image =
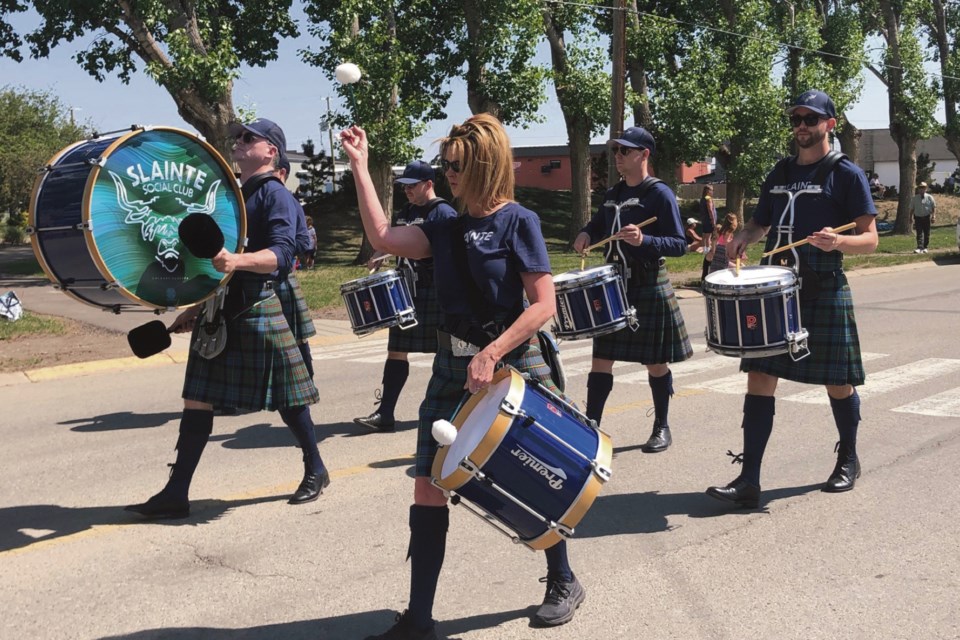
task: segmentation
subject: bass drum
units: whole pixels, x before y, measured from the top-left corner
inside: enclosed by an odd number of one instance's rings
[[[60,289],[77,300],[118,313],[145,307],[152,310],[171,310],[196,304],[213,296],[231,277],[215,271],[210,260],[193,257],[180,242],[178,231],[180,221],[193,212],[211,215],[224,233],[225,248],[233,252],[242,252],[246,234],[245,208],[238,181],[221,155],[201,138],[186,131],[168,127],[134,128],[120,133],[104,134],[72,145],[55,154],[36,181],[30,207],[30,238],[36,258],[49,279]]]

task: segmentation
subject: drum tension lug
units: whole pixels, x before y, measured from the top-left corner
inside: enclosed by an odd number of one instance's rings
[[[451,504],[455,506],[459,505],[461,500],[461,497],[457,494],[453,494],[449,499]]]
[[[591,466],[594,472],[602,482],[607,482],[611,479],[612,475],[612,470],[600,464],[595,460],[591,462]]]

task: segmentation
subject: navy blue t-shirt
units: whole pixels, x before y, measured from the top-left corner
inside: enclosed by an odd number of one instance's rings
[[[416,205],[412,203],[408,203],[397,212],[392,221],[392,226],[419,226],[428,221],[433,221],[446,218],[453,219],[459,215],[445,200],[435,204]],[[408,262],[415,269],[432,268],[433,260],[429,258],[414,260],[406,258],[397,258],[398,266]]]
[[[248,243],[246,250],[251,253],[265,249],[271,249],[277,256],[278,268],[272,275],[276,276],[280,272],[287,272],[291,268],[296,250],[296,237],[297,221],[300,214],[299,204],[291,193],[277,180],[268,180],[246,200],[246,210]]]
[[[512,201],[487,217],[477,218],[467,215],[462,216],[468,266],[470,274],[480,289],[484,302],[490,305],[493,315],[498,317],[521,308],[524,292],[521,273],[551,273],[550,263],[538,215]],[[461,277],[452,249],[453,235],[457,228],[457,219],[443,218],[424,222],[420,227],[430,241],[434,262],[434,276],[440,307],[446,315],[474,316],[468,296],[461,281]]]
[[[856,165],[846,158],[839,161],[826,177],[821,194],[804,194],[796,197],[794,205],[795,214],[793,240],[798,241],[825,227],[837,227],[855,220],[864,214],[877,215],[865,173]],[[769,194],[770,189],[776,186],[784,187],[792,193],[813,185],[816,171],[822,161],[808,165],[799,165],[792,158],[788,164],[786,185],[782,185],[783,175],[779,168],[771,172],[764,181],[758,203],[751,218],[760,226],[778,226],[788,203],[786,194]],[[776,233],[774,228],[769,234],[771,244],[776,239]],[[783,217],[783,225],[789,224],[789,211]]]
[[[616,209],[609,203],[624,203],[637,198],[641,191],[640,185],[630,187],[622,181],[606,192],[604,201],[590,221],[582,230],[589,235],[591,244],[607,238],[624,226],[640,223],[654,216],[658,221],[641,229],[644,238],[639,246],[635,247],[625,242],[619,241],[610,243],[606,250],[608,259],[618,247],[626,257],[648,262],[667,256],[682,256],[686,252],[687,243],[676,199],[672,191],[662,182],[652,185],[637,203],[621,206],[619,226],[616,221]]]

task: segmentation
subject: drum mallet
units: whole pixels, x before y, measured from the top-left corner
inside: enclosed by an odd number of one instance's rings
[[[607,238],[586,248],[581,254],[582,257],[581,262],[581,270],[584,270],[586,256],[590,251],[603,245],[613,241],[618,240],[618,239],[615,235]],[[652,217],[636,225],[639,229],[657,221],[657,217]]]
[[[222,231],[216,222],[209,214],[199,213],[192,213],[185,217],[179,224],[178,233],[181,241],[194,256],[205,259],[212,259],[223,249],[225,241]]]
[[[335,76],[338,82],[347,86],[350,101],[352,108],[354,120],[358,118],[357,109],[353,85],[361,79],[362,73],[357,65],[349,62],[344,62],[336,67],[335,72]]]
[[[381,267],[384,260],[388,258],[394,257],[393,254],[388,253],[378,257],[374,261],[378,263],[374,267],[370,268],[368,275],[371,275]]]
[[[809,243],[809,239],[804,239],[799,241],[777,248],[768,252],[763,253],[761,257],[764,258],[777,253]],[[831,231],[838,234],[856,228],[856,223],[852,222],[836,228]]]
[[[155,320],[128,331],[128,342],[134,354],[139,358],[143,359],[157,354],[171,346],[170,329],[166,327],[162,321]]]

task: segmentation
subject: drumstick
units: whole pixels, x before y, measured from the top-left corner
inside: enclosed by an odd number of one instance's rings
[[[799,241],[783,246],[762,254],[762,258],[799,246],[809,243],[809,239],[804,239]],[[836,228],[832,231],[838,234],[852,229],[856,227],[855,221]]]
[[[372,274],[381,266],[383,261],[388,258],[393,257],[393,254],[387,254],[380,256],[374,260],[379,263],[381,263],[370,269],[368,275]]]
[[[738,256],[736,260],[735,276],[739,278],[741,265],[741,260],[739,256]]]
[[[585,258],[586,254],[590,251],[605,244],[618,239],[614,236],[611,236],[586,248],[581,254]],[[636,225],[639,229],[657,221],[657,217],[652,217]],[[583,268],[584,259],[582,260],[581,271]]]

